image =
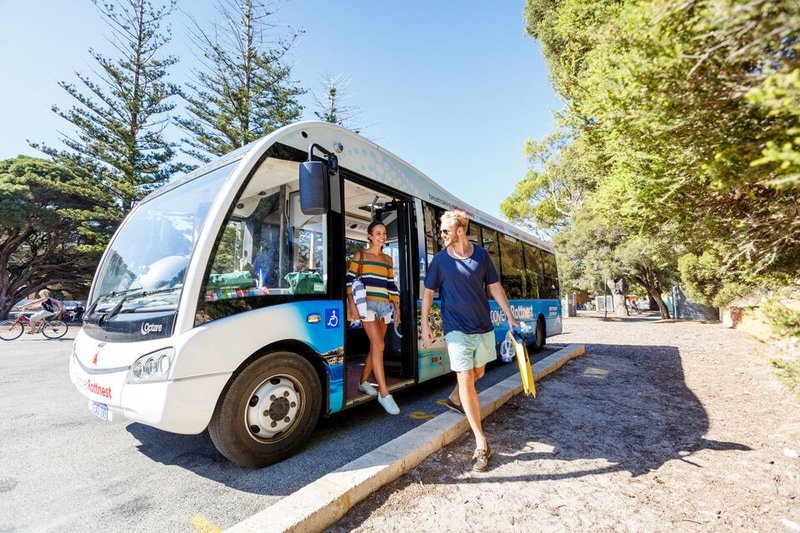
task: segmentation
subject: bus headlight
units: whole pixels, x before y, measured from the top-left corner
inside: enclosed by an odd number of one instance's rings
[[[166,380],[172,365],[175,353],[174,348],[165,348],[145,355],[136,360],[130,368],[127,380],[128,383],[151,382]]]

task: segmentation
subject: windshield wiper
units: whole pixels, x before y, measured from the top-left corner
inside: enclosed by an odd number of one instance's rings
[[[181,288],[181,286],[175,286],[169,288],[151,291],[141,291],[137,293],[131,293],[131,291],[124,291],[130,293],[123,296],[120,300],[110,311],[102,316],[98,322],[101,325],[120,313],[121,310],[124,303],[133,299],[152,295],[171,292]]]
[[[84,316],[88,317],[92,315],[95,309],[101,300],[106,298],[124,295],[130,293],[134,291],[140,291],[143,289],[141,287],[138,287],[120,291],[112,291],[108,293],[103,294],[97,297],[89,308],[85,311]]]

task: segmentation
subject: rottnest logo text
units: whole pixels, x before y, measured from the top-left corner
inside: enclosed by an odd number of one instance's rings
[[[89,379],[87,379],[81,383],[80,383],[86,390],[94,394],[110,399],[112,398],[112,391],[111,387],[104,387],[94,382]]]
[[[533,320],[533,310],[532,306],[518,306],[510,305],[512,313],[517,320]],[[501,310],[497,309],[493,309],[490,311],[492,322],[495,324],[501,324],[507,321],[506,314]]]

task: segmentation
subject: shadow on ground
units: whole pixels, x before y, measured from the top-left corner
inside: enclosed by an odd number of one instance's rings
[[[700,450],[736,450],[745,451],[751,449],[738,443],[713,441],[703,437],[709,430],[708,415],[696,396],[686,385],[678,349],[670,346],[586,345],[587,356],[576,360],[557,379],[544,383],[540,399],[533,402],[521,396],[513,398],[505,407],[506,417],[488,421],[487,431],[504,434],[503,449],[496,459],[496,466],[508,461],[604,459],[610,464],[600,469],[566,471],[562,474],[540,476],[535,474],[522,478],[528,480],[583,476],[612,471],[626,471],[637,477],[659,468],[668,461],[679,460],[691,463],[691,455]],[[532,442],[545,451],[529,451]]]
[[[166,432],[137,423],[129,423],[125,429],[138,441],[137,449],[156,463],[178,466],[199,475],[242,491],[273,496],[285,496],[373,450],[383,444],[421,425],[431,418],[448,410],[444,405],[437,403],[449,393],[455,382],[454,376],[444,376],[394,394],[402,410],[401,416],[389,416],[373,401],[320,420],[307,445],[295,455],[273,465],[257,470],[241,467],[229,461],[216,450],[207,432],[196,435],[183,435]],[[481,391],[517,372],[515,364],[498,364],[492,366],[478,387]],[[535,360],[551,354],[551,349],[535,355]]]
[[[696,396],[686,387],[678,349],[670,346],[634,346],[586,344],[586,355],[567,364],[555,376],[540,383],[538,400],[518,395],[484,421],[484,426],[494,452],[490,472],[472,477],[462,475],[470,468],[471,436],[467,435],[441,451],[421,467],[418,476],[400,478],[390,491],[381,491],[375,498],[386,498],[395,490],[420,481],[436,483],[478,483],[549,480],[581,477],[621,471],[640,476],[657,469],[669,461],[678,460],[693,464],[691,455],[700,450],[726,451],[730,450],[749,451],[749,447],[733,442],[721,442],[703,438],[709,428],[708,415]],[[544,470],[534,464],[524,469],[528,474],[512,477],[492,474],[508,462],[558,461],[562,463],[555,474],[552,467]],[[604,459],[603,466],[582,468],[578,461]],[[441,464],[455,461],[455,466],[445,469]]]

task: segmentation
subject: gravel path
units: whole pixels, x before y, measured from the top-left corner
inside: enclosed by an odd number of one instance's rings
[[[644,316],[604,321],[601,317],[584,315],[565,320],[565,333],[550,340],[556,344],[584,343],[587,352],[538,384],[539,399],[517,396],[483,422],[494,453],[489,471],[479,474],[471,472],[472,436],[467,433],[394,482],[359,503],[328,531],[573,531],[578,530],[713,531],[800,531],[800,406],[773,376],[764,346],[718,324],[658,320]]]

